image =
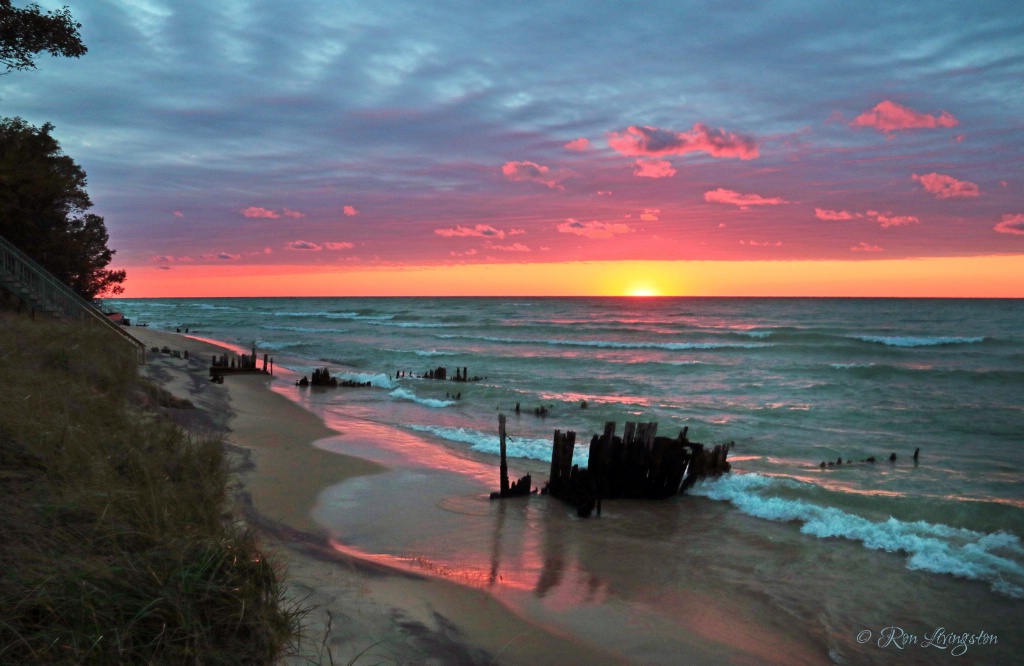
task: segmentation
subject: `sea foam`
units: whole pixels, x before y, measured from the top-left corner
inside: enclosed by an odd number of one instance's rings
[[[468,428],[425,425],[408,425],[412,430],[431,434],[442,439],[468,445],[471,450],[494,455],[500,455],[500,438],[494,433]],[[506,451],[508,457],[550,461],[552,445],[550,439],[538,439],[507,436]],[[586,466],[590,446],[577,444],[573,454],[573,464]]]
[[[315,311],[281,311],[270,313],[274,316],[280,317],[301,318],[336,319],[363,321],[385,321],[393,319],[395,315],[362,315],[356,312],[337,312]]]
[[[379,388],[390,389],[395,388],[395,383],[386,373],[360,373],[344,372],[337,375],[339,379],[363,383],[369,382],[371,386]]]
[[[857,336],[854,338],[867,342],[878,343],[889,346],[904,347],[914,347],[980,343],[985,341],[985,337],[959,337],[937,336]]]
[[[861,542],[867,549],[907,553],[907,568],[945,574],[988,582],[993,590],[1007,596],[1024,599],[1024,565],[1020,562],[1024,552],[1019,537],[1004,532],[986,533],[922,521],[908,522],[890,517],[887,521],[876,522],[834,507],[822,506],[801,500],[772,496],[768,493],[774,488],[801,486],[799,482],[754,474],[732,474],[716,480],[698,483],[690,490],[691,494],[729,502],[745,513],[766,520],[801,523],[800,532],[820,538],[839,537]]]
[[[561,339],[524,339],[492,336],[448,335],[437,335],[443,339],[474,339],[489,342],[508,344],[536,344],[552,346],[572,346],[613,349],[649,349],[673,351],[704,350],[752,349],[775,346],[771,343],[711,342],[647,342],[642,341],[628,342],[609,340]]]
[[[427,407],[436,408],[446,408],[457,403],[451,400],[442,400],[430,398],[423,398],[418,396],[412,391],[402,388],[397,388],[388,395],[397,398],[412,401]]]

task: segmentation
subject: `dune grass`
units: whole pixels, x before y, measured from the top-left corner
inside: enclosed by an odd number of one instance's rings
[[[0,664],[268,664],[282,654],[296,640],[304,611],[285,599],[278,565],[263,555],[253,533],[229,517],[228,470],[221,439],[188,434],[161,414],[156,392],[139,377],[133,356],[116,339],[101,330],[37,321],[0,311]]]

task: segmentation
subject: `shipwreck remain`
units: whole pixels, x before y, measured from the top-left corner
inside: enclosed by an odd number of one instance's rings
[[[607,422],[603,434],[593,436],[590,443],[587,468],[572,463],[576,432],[555,430],[553,442],[549,480],[541,492],[562,500],[574,506],[581,517],[589,516],[596,510],[600,516],[602,499],[664,499],[682,493],[701,478],[718,476],[729,471],[728,452],[734,443],[719,444],[709,448],[703,444],[689,441],[686,427],[674,438],[657,436],[657,422],[640,423],[626,422],[622,437],[615,435],[616,422]],[[530,481],[528,475],[513,485],[508,482],[505,446],[501,446],[501,490],[491,495],[493,499],[530,494]],[[501,440],[504,445],[504,419],[502,414],[499,421]]]

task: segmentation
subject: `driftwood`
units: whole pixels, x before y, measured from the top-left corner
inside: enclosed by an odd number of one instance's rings
[[[726,458],[731,444],[720,444],[708,449],[703,444],[688,441],[686,428],[675,438],[657,437],[657,423],[626,423],[622,438],[615,435],[616,423],[608,422],[602,435],[595,434],[591,440],[587,468],[580,468],[572,463],[576,432],[555,431],[552,451],[550,480],[543,491],[576,506],[580,516],[589,516],[596,507],[599,515],[601,499],[635,498],[640,499],[664,499],[683,492],[699,479],[728,472],[731,467]]]

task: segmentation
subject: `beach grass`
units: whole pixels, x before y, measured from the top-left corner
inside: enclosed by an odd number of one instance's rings
[[[36,320],[0,311],[0,535],[0,663],[53,664],[188,663],[215,664],[270,664],[296,642],[304,610],[284,597],[281,566],[263,553],[253,532],[232,518],[228,488],[231,476],[221,437],[187,432],[163,415],[166,409],[190,406],[170,399],[139,376],[134,356],[120,341],[102,330]]]

